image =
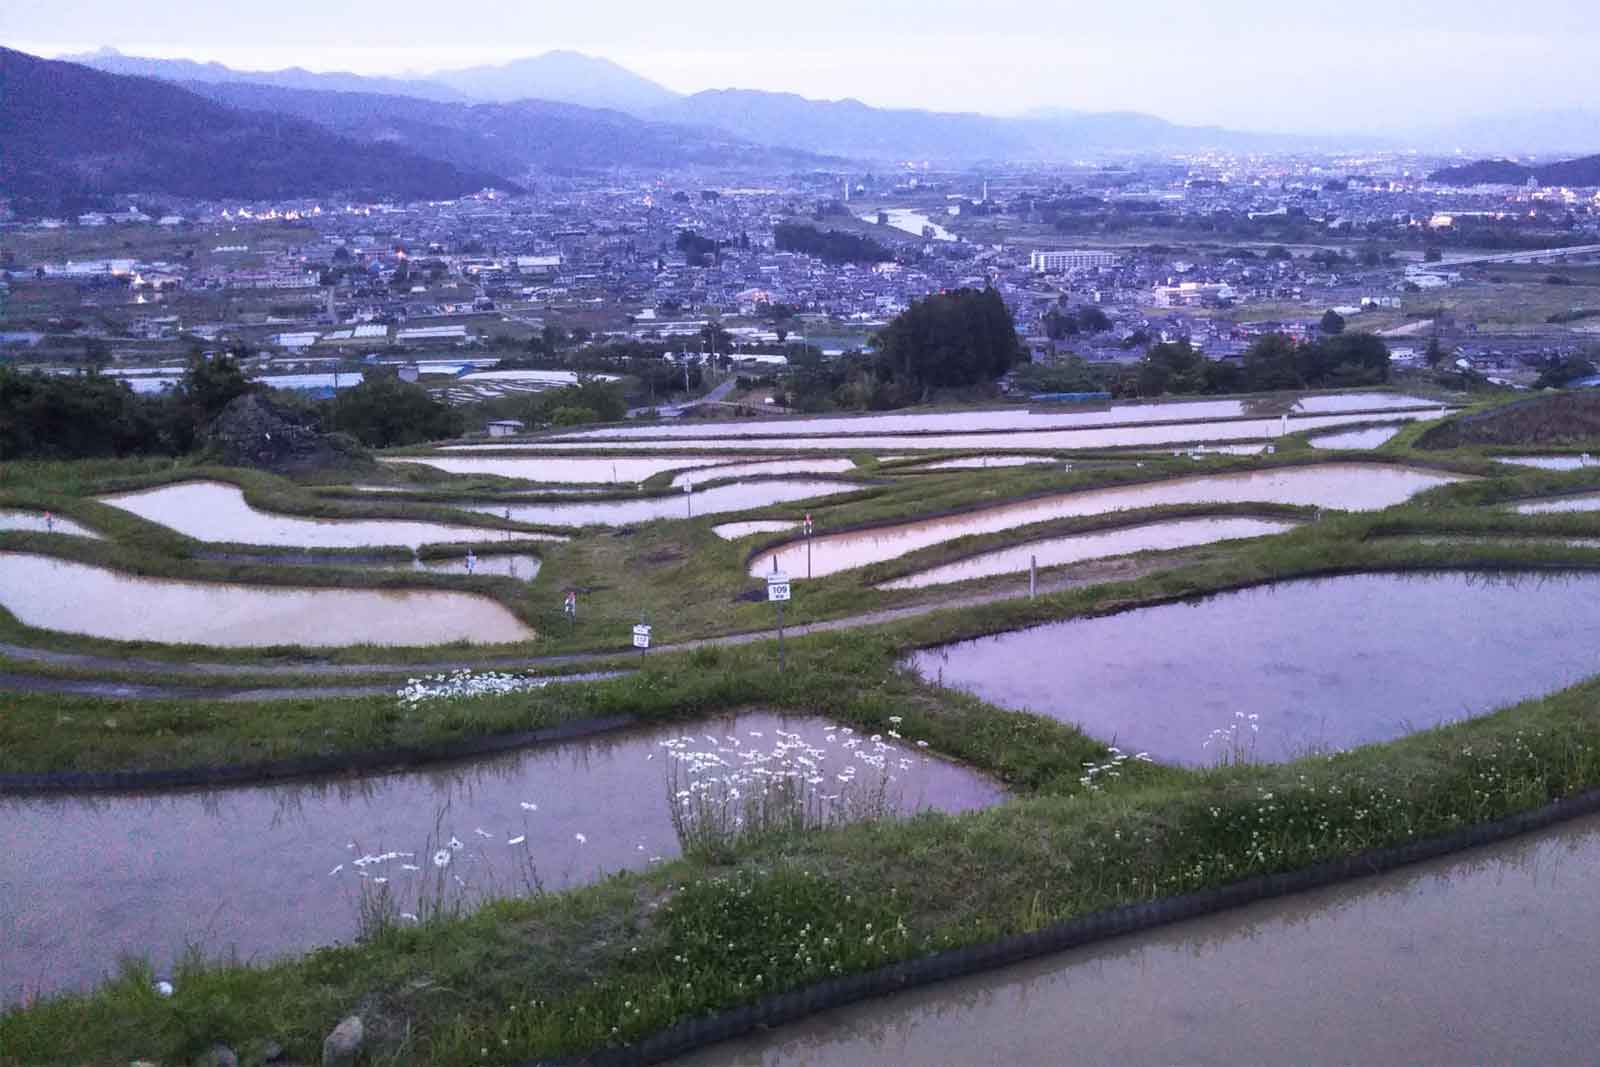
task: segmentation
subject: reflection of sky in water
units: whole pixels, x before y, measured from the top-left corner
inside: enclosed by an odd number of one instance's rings
[[[462,640],[484,644],[530,640],[535,634],[500,603],[483,595],[441,590],[384,590],[278,587],[149,578],[67,560],[28,553],[0,552],[0,603],[27,626],[110,639],[200,644],[221,647],[254,647],[295,644],[307,647],[343,646],[361,643],[401,646],[426,646]]]
[[[744,746],[768,744],[778,728],[799,732],[812,744],[823,744],[825,721],[756,714],[623,732],[478,761],[373,777],[155,795],[0,798],[7,847],[0,855],[1,1000],[23,988],[68,988],[90,984],[127,952],[150,955],[164,966],[191,939],[216,952],[235,946],[244,959],[275,955],[352,938],[359,884],[357,859],[393,851],[416,853],[364,867],[370,877],[388,877],[403,910],[414,910],[417,884],[442,869],[451,893],[464,892],[452,879],[459,874],[471,890],[520,891],[524,864],[531,863],[546,890],[578,884],[678,853],[668,811],[666,764],[659,742],[684,735],[738,736]],[[915,763],[898,781],[902,809],[964,810],[997,802],[1001,793],[991,781],[905,745],[895,749]],[[462,843],[447,868],[434,869],[430,856],[454,837]],[[851,758],[830,753],[831,767]]]
[[[1262,403],[1247,403],[1237,400],[1173,401],[1141,404],[1129,403],[1091,407],[1042,405],[1032,408],[1016,407],[937,413],[817,417],[800,419],[694,422],[683,425],[654,424],[594,430],[562,435],[565,439],[614,440],[640,438],[740,436],[785,433],[798,435],[892,433],[1090,427],[1237,418],[1250,415],[1277,416],[1287,402],[1271,396]],[[1439,407],[1436,402],[1393,393],[1353,393],[1301,397],[1293,410],[1307,414]]]
[[[477,542],[505,538],[504,530],[405,520],[311,519],[257,510],[247,504],[238,486],[204,481],[176,483],[152,489],[100,498],[102,502],[123,509],[197,540],[243,544],[298,547],[351,548],[394,545],[412,547],[427,543]],[[548,535],[517,533],[518,538],[531,540],[550,539]]]
[[[1283,583],[1095,618],[1056,623],[918,652],[910,660],[924,677],[969,690],[1002,707],[1027,709],[1081,725],[1088,734],[1169,762],[1204,765],[1217,759],[1216,746],[1205,745],[1211,730],[1228,728],[1239,715],[1258,715],[1260,729],[1253,739],[1257,758],[1276,761],[1324,747],[1342,749],[1469,717],[1573,684],[1600,669],[1600,577],[1532,574],[1511,580],[1469,573],[1402,575],[1369,574]]]
[[[1593,967],[1600,950],[1600,895],[1589,891],[1600,877],[1600,819],[1591,818],[1490,847],[1114,939],[1014,966],[865,1002],[711,1048],[678,1061],[683,1067],[877,1067],[884,1064],[954,1065],[1072,1063],[1064,1049],[1093,1050],[1086,1061],[1138,1064],[1372,1064],[1591,1063],[1600,1037],[1600,1015],[1593,1011]]]
[[[580,526],[585,525],[617,525],[748,510],[772,504],[803,500],[857,491],[862,485],[851,482],[793,479],[728,484],[687,492],[682,489],[662,496],[639,499],[570,503],[522,505],[511,504],[471,505],[468,510],[504,515],[508,508],[511,520],[532,524]]]
[[[1168,521],[1042,540],[983,554],[879,584],[879,589],[913,589],[995,575],[1026,572],[1035,562],[1039,568],[1148,550],[1164,550],[1279,533],[1295,527],[1293,522],[1242,518],[1199,518]]]
[[[628,450],[690,449],[697,450],[822,450],[945,449],[974,450],[1131,448],[1196,442],[1256,440],[1279,437],[1285,427],[1279,417],[1250,417],[1230,421],[1095,429],[1019,430],[991,432],[912,434],[881,434],[852,430],[860,436],[802,436],[803,431],[795,426],[789,436],[672,438],[663,440],[628,440]],[[1292,433],[1373,421],[1369,414],[1290,417],[1286,428]],[[546,443],[524,445],[522,449],[553,453],[590,450],[605,445],[597,439],[564,438]],[[1400,421],[1432,418],[1436,412],[1401,412],[1385,416]],[[751,432],[765,434],[779,432],[778,426],[758,424]]]
[[[1164,505],[1245,502],[1317,506],[1349,510],[1368,510],[1394,505],[1422,491],[1455,480],[1455,476],[1384,464],[1327,463],[1318,465],[1184,478],[1059,494],[980,509],[958,515],[811,538],[810,574],[817,577],[885,560],[963,536],[1002,531],[1050,519]],[[798,542],[753,558],[747,571],[754,576],[770,570],[776,553],[779,568],[794,576],[807,574],[807,545]]]

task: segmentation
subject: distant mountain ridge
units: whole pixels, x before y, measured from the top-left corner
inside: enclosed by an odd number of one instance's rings
[[[367,93],[335,93],[239,83],[192,83],[187,87],[208,98],[237,108],[296,116],[360,142],[398,146],[423,155],[520,181],[529,171],[644,167],[661,168],[703,165],[727,169],[751,166],[810,167],[839,161],[786,148],[755,145],[717,130],[646,121],[621,112],[539,100],[522,100],[510,103],[465,105]]]
[[[1256,150],[1346,147],[1351,139],[1248,133],[1213,127],[1187,127],[1139,113],[1048,110],[1020,118],[907,109],[879,109],[855,100],[815,100],[792,94],[737,89],[711,90],[683,97],[606,59],[560,50],[503,64],[437,72],[419,79],[381,79],[342,74],[320,75],[294,69],[264,74],[187,61],[137,59],[104,50],[81,58],[87,63],[184,83],[249,84],[409,97],[446,103],[474,100],[504,103],[532,99],[614,110],[657,123],[716,129],[743,142],[825,156],[881,161],[924,160],[958,163],[1005,160],[1044,161],[1075,159],[1093,153],[1213,149]]]
[[[535,99],[618,110],[642,117],[675,101],[679,95],[609,60],[571,51],[557,50],[503,64],[434,72],[428,78],[472,98],[493,103]]]
[[[701,92],[681,98],[653,113],[672,121],[714,126],[760,144],[782,143],[808,151],[862,159],[970,162],[987,160],[1054,161],[1074,159],[1093,152],[1128,152],[1197,149],[1298,149],[1345,144],[1345,139],[1249,133],[1213,127],[1183,126],[1136,112],[1051,112],[1024,118],[1003,118],[978,114],[875,108],[856,100],[818,101],[792,94],[732,89]]]
[[[203,63],[185,59],[158,59],[127,56],[113,48],[103,48],[94,52],[58,57],[60,61],[75,63],[108,73],[145,77],[184,83],[252,83],[294,89],[380,93],[444,102],[468,102],[467,95],[435,81],[366,76],[340,72],[318,73],[295,67],[272,71],[239,71],[214,62]]]
[[[520,187],[493,174],[426,157],[393,144],[358,143],[307,121],[283,115],[233,109],[163,81],[111,74],[0,47],[0,189],[22,214],[72,212],[100,198],[134,191],[201,199],[280,199],[344,194],[363,199],[456,198],[492,185],[513,191]]]
[[[1482,160],[1436,171],[1429,176],[1431,181],[1456,186],[1487,184],[1523,185],[1531,178],[1543,186],[1570,186],[1587,187],[1600,186],[1600,154],[1580,158],[1533,166],[1526,165],[1507,160]]]

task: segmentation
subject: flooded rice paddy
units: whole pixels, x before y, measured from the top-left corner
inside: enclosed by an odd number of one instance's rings
[[[1600,1043],[1600,1014],[1593,1010],[1593,972],[1600,942],[1600,817],[1588,819],[1394,871],[1125,936],[1001,969],[864,1002],[708,1049],[679,1061],[685,1067],[877,1067],[883,1065],[1047,1064],[1071,1059],[1063,1049],[1095,1050],[1084,1058],[1134,1064],[1409,1064],[1428,1067],[1497,1063],[1592,1063]]]
[[[1204,442],[1252,441],[1276,438],[1286,429],[1280,418],[1244,418],[1227,421],[1148,425],[1098,429],[1015,430],[1000,432],[934,433],[919,435],[806,436],[796,433],[788,436],[747,438],[630,439],[625,446],[631,450],[684,449],[694,451],[789,451],[810,449],[824,451],[872,451],[918,449],[1007,451],[1017,449],[1063,450],[1149,447]],[[1321,415],[1289,418],[1286,428],[1290,433],[1339,427],[1373,420],[1370,415]],[[557,438],[528,448],[552,452],[567,450],[591,450],[597,446],[595,439]],[[1433,412],[1397,412],[1388,417],[1403,421],[1432,418]],[[757,430],[770,433],[774,429],[768,425]]]
[[[480,644],[530,640],[535,633],[496,601],[476,594],[429,590],[386,591],[328,588],[294,588],[148,578],[87,564],[29,553],[0,552],[0,605],[28,626],[113,640],[195,644],[223,647],[290,645],[325,647],[366,643],[395,646],[425,646],[464,640]]]
[[[670,484],[676,488],[724,479],[801,474],[837,474],[855,470],[855,463],[848,459],[812,458],[795,460],[775,460],[723,465],[692,470],[676,475]]]
[[[1582,512],[1600,510],[1600,493],[1586,493],[1529,501],[1516,505],[1516,512],[1523,514],[1533,514],[1571,512]]]
[[[1118,510],[1178,504],[1252,502],[1315,506],[1348,510],[1374,510],[1397,504],[1424,490],[1457,480],[1458,476],[1386,464],[1332,463],[1202,476],[1050,495],[943,517],[814,537],[810,546],[810,574],[819,577],[894,558],[959,537],[1001,531],[1058,518],[1101,514]],[[807,574],[807,544],[798,541],[754,557],[747,570],[756,577],[773,569],[773,560],[792,576]]]
[[[1078,725],[1089,735],[1170,763],[1205,766],[1243,745],[1249,757],[1270,762],[1382,741],[1546,694],[1600,672],[1600,575],[1499,576],[1473,572],[1409,575],[1367,574],[1288,582],[1100,617],[1055,623],[917,652],[908,661],[924,678],[967,690],[999,706],[1032,711]]]
[[[1386,443],[1400,431],[1401,427],[1395,426],[1386,426],[1352,430],[1329,434],[1314,436],[1308,439],[1308,443],[1314,448],[1327,449],[1375,449]]]
[[[43,512],[6,509],[0,509],[0,531],[7,530],[60,533],[102,540],[101,535],[71,520]]]
[[[196,540],[270,546],[321,548],[347,548],[397,546],[414,548],[427,543],[451,543],[505,540],[508,532],[489,528],[395,519],[314,519],[261,511],[248,504],[237,485],[199,481],[178,483],[147,490],[102,497],[101,502],[118,507]],[[520,540],[555,540],[549,535],[516,533]]]
[[[621,484],[641,482],[658,473],[730,463],[728,456],[679,456],[658,458],[629,456],[550,457],[502,456],[451,456],[430,454],[404,457],[384,457],[382,461],[388,463],[416,463],[454,474],[475,475],[494,475],[537,482]],[[445,446],[442,451],[467,451],[481,446]],[[526,450],[533,446],[515,446]]]
[[[587,883],[619,870],[638,869],[679,854],[669,808],[668,756],[674,751],[706,764],[723,761],[739,776],[795,771],[800,753],[818,763],[828,804],[843,804],[885,782],[897,812],[969,810],[998,802],[1004,794],[993,782],[959,766],[924,756],[909,742],[872,741],[816,718],[753,714],[604,735],[462,764],[362,778],[151,795],[0,799],[8,844],[0,854],[0,928],[7,936],[0,962],[0,1001],[27,991],[85,988],[113,970],[123,953],[148,956],[163,970],[191,941],[212,954],[235,949],[243,959],[268,958],[354,938],[360,891],[390,893],[396,915],[423,914],[437,893],[447,904],[522,893],[534,879],[547,891]]]
[[[759,533],[773,533],[786,531],[800,526],[799,521],[777,520],[756,520],[752,521],[726,523],[713,527],[713,533],[726,540],[736,540]]]
[[[1551,470],[1573,470],[1585,468],[1594,464],[1594,460],[1588,453],[1579,455],[1537,456],[1492,456],[1493,462]]]
[[[1056,463],[1062,462],[1047,456],[1013,455],[999,454],[995,455],[971,456],[922,464],[900,469],[910,471],[962,470],[999,468]]]
[[[1297,526],[1295,522],[1241,517],[1180,519],[1040,540],[977,555],[880,584],[876,588],[888,590],[923,588],[983,577],[1027,572],[1033,560],[1041,568],[1150,550],[1165,550],[1281,533]]]
[[[779,433],[802,435],[925,433],[1098,427],[1244,418],[1259,410],[1237,399],[1110,404],[1097,408],[1033,406],[918,414],[836,416],[798,419],[701,422],[676,426],[658,424],[600,429],[565,435],[568,439],[609,440],[755,436]],[[1438,402],[1410,396],[1382,393],[1353,393],[1301,397],[1291,410],[1304,414],[1333,414],[1362,411],[1438,408]],[[1282,406],[1273,406],[1272,418]]]
[[[679,491],[649,498],[575,503],[470,505],[465,509],[509,517],[513,520],[533,524],[564,526],[602,525],[615,526],[741,511],[773,504],[811,499],[859,491],[863,485],[851,482],[795,479],[726,484],[691,492]]]

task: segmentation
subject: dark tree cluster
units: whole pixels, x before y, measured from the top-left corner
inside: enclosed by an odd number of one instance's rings
[[[158,394],[137,394],[123,381],[99,374],[93,363],[86,374],[71,376],[49,375],[0,367],[0,461],[27,459],[67,459],[180,454],[194,450],[206,425],[234,398],[258,388],[246,379],[236,360],[224,355],[210,361],[196,354],[176,389]]]
[[[775,243],[778,250],[810,255],[831,263],[870,263],[890,261],[894,258],[891,251],[873,239],[852,233],[832,230],[825,231],[800,223],[782,223],[775,228]]]
[[[905,389],[923,394],[931,389],[964,387],[996,381],[1020,360],[1021,351],[1012,316],[996,290],[961,289],[932,295],[917,301],[888,324],[876,337],[877,357],[883,373]]]

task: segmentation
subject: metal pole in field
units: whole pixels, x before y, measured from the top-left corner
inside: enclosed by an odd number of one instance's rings
[[[1029,582],[1029,595],[1031,600],[1036,597],[1037,577],[1037,566],[1036,555],[1030,555]]]
[[[693,484],[691,483],[684,486],[687,511],[687,517],[692,518],[692,498]]]
[[[778,642],[780,665],[780,673],[782,673],[785,667],[785,653],[783,619],[783,601],[777,601]]]

